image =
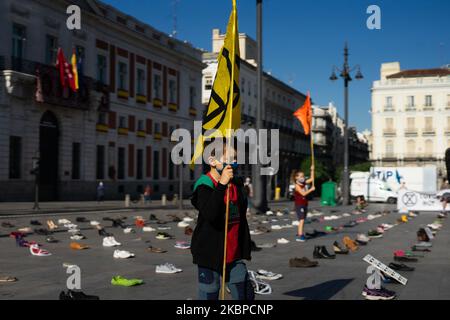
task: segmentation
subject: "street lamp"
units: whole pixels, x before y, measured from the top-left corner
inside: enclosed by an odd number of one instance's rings
[[[331,81],[335,81],[339,79],[336,74],[336,71],[340,73],[340,77],[344,79],[344,110],[345,114],[344,127],[344,168],[342,180],[343,180],[342,189],[343,200],[343,204],[346,205],[350,204],[349,183],[349,150],[348,127],[348,87],[349,83],[352,79],[350,74],[355,70],[357,71],[354,79],[360,80],[364,78],[360,70],[360,66],[357,65],[351,69],[348,63],[348,55],[349,57],[347,42],[344,48],[344,62],[342,70],[335,66],[333,66],[332,71],[330,78]]]

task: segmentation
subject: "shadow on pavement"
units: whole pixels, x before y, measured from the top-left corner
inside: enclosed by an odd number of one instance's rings
[[[338,280],[333,280],[322,283],[311,287],[299,289],[287,292],[283,293],[289,296],[305,298],[305,300],[328,300],[336,294],[351,282],[355,279],[336,279]]]

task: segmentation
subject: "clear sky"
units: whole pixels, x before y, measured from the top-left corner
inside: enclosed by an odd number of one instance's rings
[[[429,68],[450,64],[450,0],[263,0],[264,8],[264,68],[275,76],[303,92],[310,90],[315,104],[326,105],[331,100],[338,106],[339,112],[343,117],[343,81],[335,82],[329,80],[332,65],[342,66],[343,60],[343,45],[348,40],[350,51],[350,66],[360,64],[365,78],[359,81],[352,81],[350,88],[350,124],[357,126],[358,130],[371,129],[371,123],[369,111],[371,101],[370,89],[373,81],[379,79],[380,64],[384,62],[400,61],[402,69]],[[190,41],[196,47],[211,50],[211,35],[213,27],[225,30],[231,7],[231,0],[178,0],[177,13],[178,39]],[[173,28],[173,0],[102,0],[166,33],[170,33]],[[255,38],[256,30],[256,0],[238,0],[239,30]],[[369,16],[366,12],[368,6],[373,4],[381,7],[381,30],[369,30],[366,26],[366,21]]]

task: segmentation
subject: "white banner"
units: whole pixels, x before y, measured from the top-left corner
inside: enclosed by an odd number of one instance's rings
[[[440,199],[441,195],[447,192],[450,193],[450,190],[445,190],[435,194],[424,193],[402,189],[401,188],[398,192],[397,207],[398,211],[403,214],[412,211],[443,211],[442,203]],[[450,202],[447,206],[446,211],[449,211],[450,207]]]

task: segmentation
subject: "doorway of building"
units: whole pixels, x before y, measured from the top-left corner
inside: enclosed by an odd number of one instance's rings
[[[59,165],[58,161],[59,147],[59,130],[56,116],[51,111],[46,111],[43,115],[40,122],[39,139],[40,162],[39,183],[39,195],[40,201],[53,201],[58,200],[58,169]]]

